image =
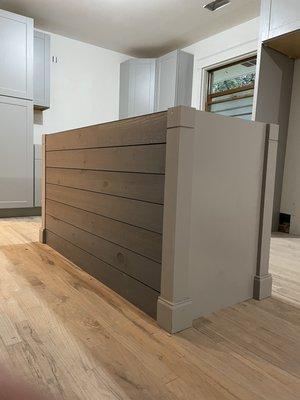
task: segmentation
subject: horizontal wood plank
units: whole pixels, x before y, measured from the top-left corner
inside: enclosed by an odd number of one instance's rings
[[[85,127],[55,134],[47,135],[47,150],[53,150],[76,149],[84,148],[107,147],[156,143],[162,143],[166,142],[167,121],[167,112],[162,112],[119,121]]]
[[[46,240],[47,244],[71,261],[112,289],[118,293],[152,317],[156,318],[157,301],[159,293],[128,275],[116,269],[69,242],[51,232],[46,231]]]
[[[153,145],[127,146],[121,147],[74,150],[48,151],[46,155],[46,167],[70,168],[81,169],[102,170],[131,172],[135,172],[165,174],[165,162],[166,144],[155,144]]]
[[[137,227],[133,226],[117,221],[89,212],[53,201],[48,199],[46,202],[46,214],[50,214],[52,216],[105,239],[126,248],[160,263],[162,254],[162,235]],[[46,227],[47,225],[47,215],[46,217]]]
[[[162,233],[163,213],[163,206],[161,205],[155,204],[113,196],[105,194],[97,193],[55,185],[47,184],[46,187],[46,198],[60,202],[69,205],[104,216],[123,222],[159,233]]]
[[[47,168],[46,173],[46,182],[53,184],[86,190],[134,199],[162,204],[163,204],[164,194],[164,175],[117,172],[101,171],[81,170],[77,170],[57,168]]]
[[[134,278],[160,292],[161,264],[139,255],[131,251],[80,229],[48,215],[47,218],[47,229],[80,248],[100,259],[106,263],[111,265]]]

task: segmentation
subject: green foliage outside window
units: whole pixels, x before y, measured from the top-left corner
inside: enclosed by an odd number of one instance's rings
[[[222,92],[224,91],[254,84],[255,80],[255,73],[251,73],[244,75],[233,78],[226,80],[214,83],[212,86],[212,93]]]

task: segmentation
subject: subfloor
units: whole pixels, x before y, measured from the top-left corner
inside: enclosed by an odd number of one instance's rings
[[[37,243],[40,220],[36,218],[0,220],[0,361],[8,370],[57,399],[113,400],[160,400],[164,399],[219,400],[226,399],[261,400],[274,400],[299,399],[300,387],[300,310],[295,306],[299,301],[299,264],[300,244],[298,240],[275,238],[272,247],[272,270],[276,274],[275,281],[276,297],[259,302],[251,300],[196,321],[194,327],[182,333],[172,336],[159,329],[155,322],[97,281],[85,274],[47,246]],[[294,305],[287,303],[292,299]]]

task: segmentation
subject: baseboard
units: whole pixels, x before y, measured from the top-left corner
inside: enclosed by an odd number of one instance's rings
[[[187,299],[179,303],[171,303],[160,297],[159,296],[157,306],[157,321],[158,325],[170,333],[176,333],[191,327],[193,322],[192,313],[192,299]]]
[[[16,208],[0,209],[0,218],[20,217],[37,216],[41,216],[41,207],[30,207],[26,208]]]
[[[257,300],[261,300],[270,297],[272,292],[272,276],[273,275],[270,274],[263,276],[255,276],[254,279],[254,283],[253,298]]]

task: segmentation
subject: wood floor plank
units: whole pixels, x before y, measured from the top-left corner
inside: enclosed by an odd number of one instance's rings
[[[299,277],[300,265],[300,239],[299,237],[282,233],[274,233],[271,240],[270,263],[270,271],[273,275],[274,284],[273,287],[273,296],[296,306],[300,307],[300,281]]]
[[[15,345],[13,344],[19,343],[22,341],[13,323],[7,315],[3,313],[0,313],[0,337],[5,345],[8,346]]]
[[[297,400],[300,391],[298,342],[300,318],[299,308],[287,302],[272,298],[259,302],[251,300],[195,321],[194,327],[176,335],[170,335],[160,329],[152,319],[47,246],[37,243],[39,219],[24,219],[0,220],[0,314],[4,320],[0,324],[0,361],[12,374],[16,374],[45,394],[52,395],[55,399],[74,400],[283,400]],[[295,254],[297,247],[290,238],[288,247],[280,245],[276,250],[281,259],[287,258],[293,262],[287,273],[295,266],[295,258],[279,252],[287,250]],[[17,342],[10,341],[13,333],[18,335]],[[281,274],[284,279],[284,264]]]
[[[47,243],[53,248],[63,255],[69,260],[73,262],[91,275],[95,277],[141,309],[154,318],[156,318],[158,292],[117,269],[93,256],[69,242],[59,237],[51,232],[47,231],[46,236]]]

